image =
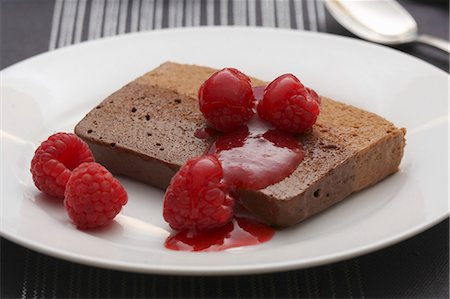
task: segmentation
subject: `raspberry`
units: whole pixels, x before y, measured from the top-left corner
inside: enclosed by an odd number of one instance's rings
[[[79,229],[88,229],[103,226],[113,219],[121,210],[123,205],[127,204],[127,193],[117,179],[115,179],[109,171],[101,165],[95,162],[88,162],[80,165],[73,171],[72,175],[68,181],[65,193],[65,197],[64,204],[69,216]]]
[[[164,198],[164,205],[163,214],[164,218],[174,230],[204,230],[222,226],[226,224],[231,220],[233,213],[234,200],[230,195],[227,186],[222,182],[223,172],[221,165],[215,156],[211,155],[208,155],[190,160],[184,165],[172,179]]]
[[[215,129],[224,132],[229,132],[234,130],[241,126],[254,115],[254,104],[255,100],[252,87],[251,80],[245,75],[236,69],[232,68],[225,68],[215,73],[201,85],[198,94],[200,109],[204,116]]]
[[[303,133],[312,127],[316,121],[318,115],[320,111],[319,105],[321,100],[313,90],[309,91],[293,74],[286,74],[277,78],[266,87],[263,98],[259,103],[257,109],[259,116],[263,119],[271,123],[279,129],[294,133]]]
[[[321,99],[320,97],[313,89],[306,87],[306,89],[312,98],[320,105],[321,105]]]
[[[52,135],[37,148],[33,157],[30,170],[32,174],[33,180],[37,188],[43,192],[56,197],[63,198],[65,188],[71,174],[72,170],[82,163],[94,161],[93,156],[87,144],[74,134],[70,133],[56,133]]]

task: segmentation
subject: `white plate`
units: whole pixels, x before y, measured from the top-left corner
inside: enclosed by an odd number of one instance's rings
[[[301,268],[332,262],[359,255],[390,245],[420,232],[447,217],[448,147],[448,74],[415,58],[387,48],[347,38],[330,35],[286,30],[237,28],[196,28],[158,31],[126,35],[85,43],[37,56],[2,71],[1,192],[1,234],[8,239],[38,251],[68,260],[102,267],[141,272],[181,274],[232,274],[255,273]],[[98,102],[134,78],[150,70],[166,60],[217,67],[234,66],[249,74],[267,80],[286,72],[293,72],[320,93],[379,114],[408,129],[406,152],[399,172],[373,187],[352,196],[342,203],[299,225],[278,232],[272,240],[262,245],[219,252],[190,253],[166,250],[163,245],[170,229],[161,216],[162,191],[125,178],[120,179],[129,193],[129,202],[111,226],[94,232],[81,232],[71,225],[60,202],[47,199],[36,190],[30,177],[29,165],[34,150],[40,142],[56,131],[72,131],[75,124]]]

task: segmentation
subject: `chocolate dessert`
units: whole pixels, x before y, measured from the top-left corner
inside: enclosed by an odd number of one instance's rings
[[[91,110],[75,127],[75,133],[88,143],[97,161],[114,173],[129,176],[162,189],[166,188],[175,172],[188,160],[205,153],[213,141],[213,137],[201,139],[194,136],[197,131],[205,127],[205,120],[198,107],[197,92],[200,85],[217,70],[209,68],[168,62],[126,85]],[[326,98],[322,97],[321,112],[311,132],[299,137],[304,149],[304,159],[293,173],[281,181],[260,190],[238,190],[242,204],[251,212],[272,225],[286,226],[295,224],[342,200],[352,193],[374,184],[397,170],[403,154],[405,130],[397,128],[390,122],[375,114]],[[252,79],[254,86],[266,84],[262,80]]]

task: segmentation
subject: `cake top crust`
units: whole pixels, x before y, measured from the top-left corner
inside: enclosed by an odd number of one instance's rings
[[[145,159],[161,160],[175,170],[191,158],[202,155],[208,148],[213,139],[199,139],[194,136],[195,132],[205,126],[205,120],[199,110],[197,99],[198,88],[216,70],[212,68],[166,62],[157,68],[143,75],[114,93],[89,112],[75,128],[75,133],[83,138],[110,146],[122,151],[128,151],[138,155]],[[305,153],[304,159],[296,170],[287,178],[260,191],[269,197],[279,200],[289,199],[305,191],[309,186],[357,153],[366,150],[387,136],[404,133],[403,129],[396,128],[392,123],[377,115],[327,98],[322,97],[321,112],[311,132],[301,135],[299,138],[303,145]],[[252,78],[253,86],[266,85],[264,81]]]

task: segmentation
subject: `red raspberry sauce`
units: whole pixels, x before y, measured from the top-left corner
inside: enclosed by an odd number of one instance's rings
[[[233,220],[224,226],[209,230],[198,232],[194,235],[189,231],[184,231],[178,232],[168,238],[165,243],[165,247],[172,250],[191,251],[220,251],[231,248],[245,246],[256,245],[270,240],[274,234],[274,231],[271,227],[249,218],[234,217]]]
[[[246,125],[236,131],[222,135],[213,142],[207,154],[216,154],[222,166],[225,180],[228,184],[236,186],[237,188],[258,190],[278,182],[291,174],[303,159],[304,155],[301,144],[295,136],[273,128],[271,125],[261,120],[256,114]],[[199,232],[183,231],[170,235],[165,243],[166,248],[174,250],[191,251],[219,251],[231,248],[259,244],[270,240],[275,232],[273,228],[239,212],[239,216],[235,216],[233,221],[222,227],[211,230]],[[264,91],[263,87],[254,87],[254,93],[256,100],[261,100]],[[212,132],[208,132],[205,136],[199,132],[199,138],[205,138],[210,137]]]
[[[280,181],[291,174],[297,167],[304,157],[301,145],[298,140],[292,135],[272,128],[266,123],[255,116],[246,126],[232,133],[225,134],[219,138],[211,145],[209,154],[216,154],[222,166],[225,180],[229,185],[236,186],[237,188],[257,190],[264,188]]]

